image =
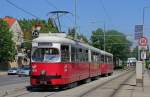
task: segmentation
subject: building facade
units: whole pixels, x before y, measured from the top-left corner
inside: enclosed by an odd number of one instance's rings
[[[12,33],[13,37],[12,40],[14,41],[17,53],[16,56],[16,61],[15,59],[16,63],[16,66],[18,66],[22,65],[22,62],[21,62],[24,56],[23,52],[22,51],[21,46],[23,42],[23,31],[22,31],[20,26],[17,20],[17,19],[7,16],[2,19],[7,22],[9,27],[9,29]],[[15,67],[13,66],[15,65],[11,66],[11,67]]]
[[[13,34],[13,39],[12,39],[17,46],[21,45],[22,42],[23,44],[23,33],[19,24],[17,20],[17,19],[10,17],[4,17],[3,20],[7,22],[9,26],[10,30]]]

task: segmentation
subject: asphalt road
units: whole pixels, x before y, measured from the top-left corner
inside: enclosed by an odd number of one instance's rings
[[[63,91],[47,90],[41,90],[37,88],[36,90],[36,88],[31,90],[32,91],[29,91],[25,88],[28,86],[30,86],[29,79],[29,77],[19,77],[15,75],[12,75],[0,76],[0,97],[5,97],[3,96],[8,97],[79,97],[79,95],[84,93],[85,92],[89,91],[90,89],[95,87],[99,85],[100,84],[104,84],[102,83],[121,74],[125,73],[125,71],[115,71],[112,76],[104,77],[99,78],[99,79],[86,84],[80,85],[74,88],[70,89],[62,90]]]
[[[2,75],[4,76],[0,76],[0,86],[10,85],[13,84],[17,84],[22,83],[29,82],[29,77],[18,77],[18,75]],[[119,71],[116,71],[113,73],[117,73]],[[121,72],[120,70],[119,73],[120,72]]]
[[[29,77],[19,77],[16,75],[3,75],[5,76],[0,76],[0,86],[2,86],[14,84],[23,83],[29,81]]]

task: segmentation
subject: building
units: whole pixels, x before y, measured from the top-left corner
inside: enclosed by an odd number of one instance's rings
[[[16,48],[17,52],[16,59],[17,65],[21,65],[22,63],[21,62],[22,58],[24,55],[22,52],[21,45],[23,42],[23,31],[22,31],[20,26],[17,20],[17,19],[7,16],[2,19],[7,22],[11,32],[12,32],[13,36],[12,40],[14,41]]]
[[[21,45],[21,44],[23,41],[23,33],[19,24],[17,20],[17,19],[10,17],[7,16],[2,19],[7,22],[9,26],[11,32],[12,30],[13,34],[13,39],[11,39],[15,42],[13,43],[16,43],[17,46]]]

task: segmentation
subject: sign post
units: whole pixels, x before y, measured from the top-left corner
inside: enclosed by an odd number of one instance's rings
[[[145,37],[141,37],[138,42],[139,46],[140,58],[142,61],[138,61],[136,64],[136,85],[138,86],[142,86],[143,88],[143,83],[144,75],[143,77],[144,73],[144,63],[146,58],[146,54],[148,39]]]
[[[136,86],[141,87],[142,86],[143,88],[143,77],[144,79],[143,73],[144,73],[142,61],[137,61],[136,66]]]
[[[139,40],[143,35],[143,25],[135,25],[135,40]],[[138,60],[140,60],[140,50],[138,48]]]

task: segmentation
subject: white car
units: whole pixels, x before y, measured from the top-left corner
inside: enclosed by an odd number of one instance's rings
[[[19,77],[24,76],[29,76],[30,72],[30,67],[24,67],[19,70],[18,75]]]
[[[18,72],[18,68],[11,68],[7,71],[8,75],[16,75]]]

